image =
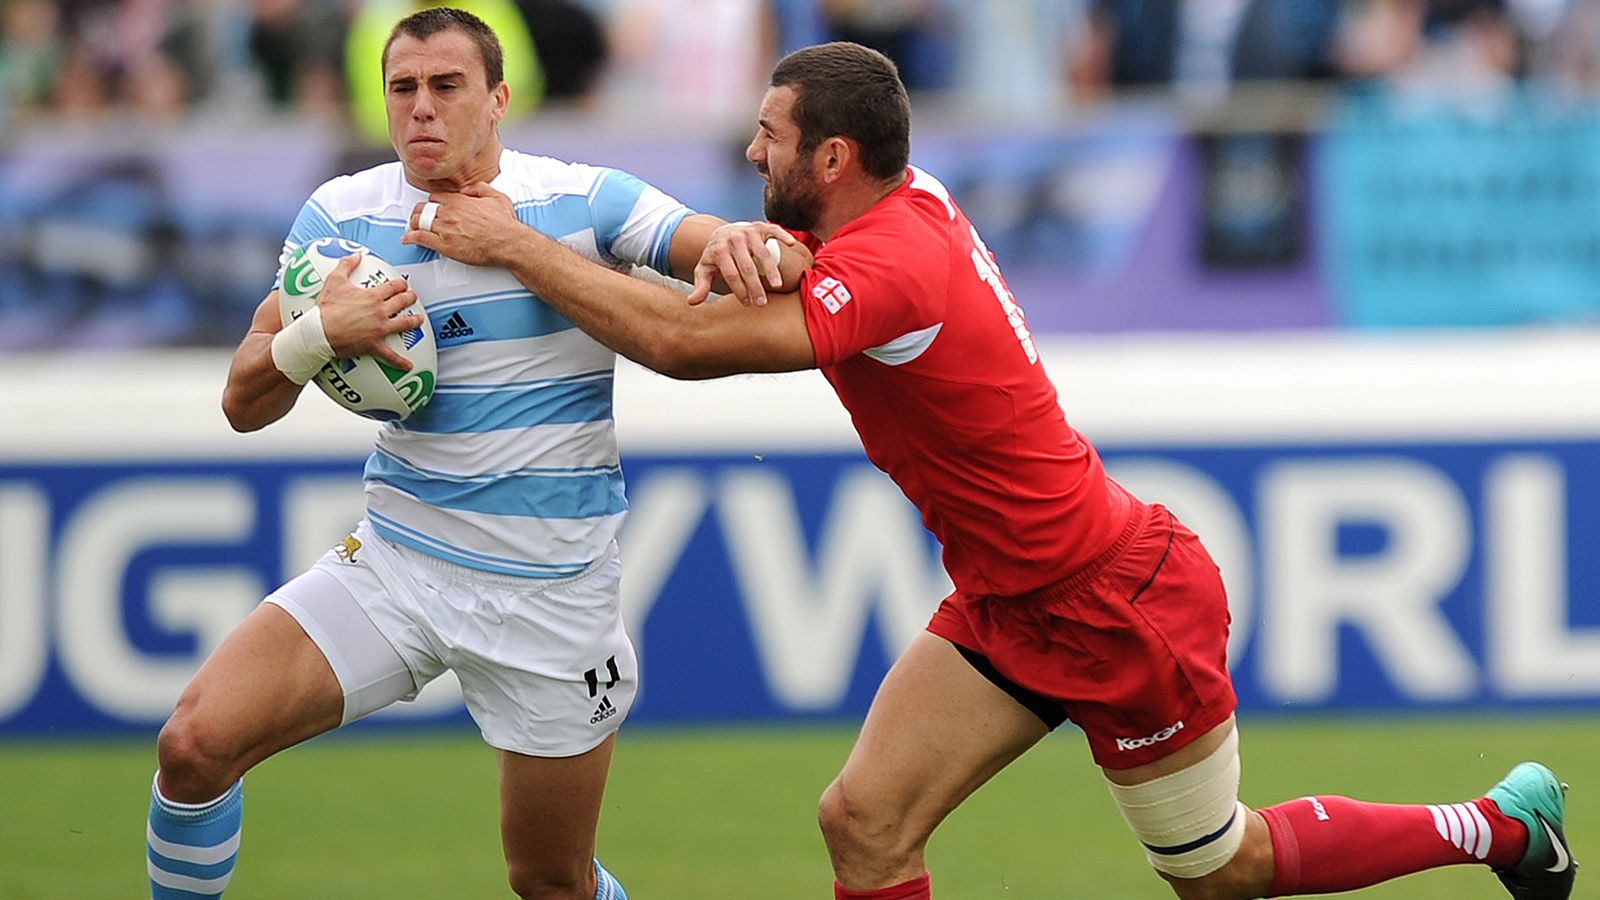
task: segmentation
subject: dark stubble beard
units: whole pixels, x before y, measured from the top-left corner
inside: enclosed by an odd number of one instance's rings
[[[809,232],[813,231],[820,213],[821,199],[819,186],[807,168],[797,165],[782,179],[774,177],[766,186],[764,192],[764,212],[767,220],[791,230]]]

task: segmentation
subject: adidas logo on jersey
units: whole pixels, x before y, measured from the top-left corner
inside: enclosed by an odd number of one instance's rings
[[[591,725],[598,724],[615,715],[618,713],[618,708],[613,705],[608,696],[603,696],[590,720]]]
[[[443,326],[438,332],[438,339],[445,340],[461,338],[473,335],[474,331],[466,322],[460,312],[456,312],[451,315]]]

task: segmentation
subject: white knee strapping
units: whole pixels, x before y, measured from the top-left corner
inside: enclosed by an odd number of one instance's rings
[[[1243,839],[1248,810],[1238,799],[1240,772],[1237,731],[1233,732],[1212,754],[1185,769],[1139,785],[1123,786],[1108,782],[1108,786],[1131,830],[1146,848],[1147,859],[1156,870],[1180,878],[1198,878],[1220,869],[1237,851]]]

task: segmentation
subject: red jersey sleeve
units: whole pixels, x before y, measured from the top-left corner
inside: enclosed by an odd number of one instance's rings
[[[949,250],[947,241],[923,228],[893,227],[859,231],[847,227],[816,249],[815,265],[802,277],[799,293],[819,367],[831,365],[942,321]],[[915,225],[908,222],[895,222],[894,226]]]

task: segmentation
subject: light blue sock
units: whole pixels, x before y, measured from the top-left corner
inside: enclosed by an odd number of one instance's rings
[[[597,881],[597,888],[594,900],[627,900],[627,896],[617,879],[602,866],[596,858],[594,865]]]
[[[234,870],[242,827],[242,782],[236,782],[220,797],[204,804],[185,804],[167,800],[154,785],[147,832],[149,876],[152,900],[198,900],[202,898],[220,898]]]

